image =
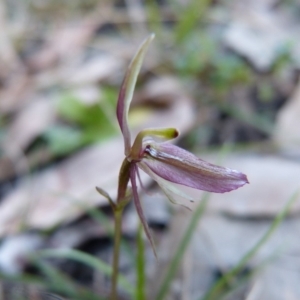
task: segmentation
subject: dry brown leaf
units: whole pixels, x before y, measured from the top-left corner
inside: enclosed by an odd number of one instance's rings
[[[299,53],[300,45],[298,39],[296,38],[299,34],[300,28],[298,20],[294,18],[293,14],[288,12],[284,9],[274,9],[274,3],[271,1],[236,1],[228,10],[229,14],[227,17],[230,21],[229,25],[225,31],[224,36],[224,44],[242,56],[247,58],[251,62],[254,67],[260,71],[268,71],[284,49],[288,50],[291,55],[297,64],[299,64]],[[289,44],[289,50],[287,47]]]
[[[44,239],[41,235],[34,233],[27,233],[8,237],[3,240],[0,249],[0,265],[1,271],[7,274],[14,276],[21,274],[27,262],[28,262],[29,256],[32,252],[37,250],[41,248],[42,244],[44,243]]]
[[[240,260],[262,237],[271,225],[272,220],[256,219],[231,218],[219,213],[213,214],[206,212],[201,219],[182,262],[170,288],[169,299],[183,299],[183,292],[192,299],[201,298],[216,281],[218,274],[231,270]],[[257,267],[256,272],[251,273],[253,282],[263,282],[258,299],[289,299],[285,297],[288,291],[293,295],[300,295],[299,282],[299,272],[300,264],[299,257],[300,249],[297,236],[300,228],[300,222],[296,217],[285,221],[279,226],[268,241],[245,266],[245,271],[252,271]],[[156,282],[161,282],[179,244],[192,217],[192,213],[182,208],[173,216],[168,233],[160,243],[158,251],[158,263],[151,265],[151,280],[148,279],[149,299],[154,299],[160,285]],[[252,285],[250,277],[248,282],[239,283],[238,287],[228,299],[245,299],[240,293],[245,294],[245,287]]]
[[[106,189],[115,197],[114,188],[117,182],[118,168],[122,160],[123,153],[117,149],[122,149],[122,142],[119,138],[103,145],[96,145],[86,149],[57,166],[41,172],[36,175],[29,178],[8,195],[4,199],[0,206],[1,224],[2,224],[0,234],[14,231],[18,229],[22,220],[30,227],[41,228],[45,229],[53,226],[60,222],[70,221],[87,207],[93,205],[106,203],[106,200],[100,197],[95,190],[95,186],[101,186]]]
[[[121,72],[124,68],[124,61],[118,58],[108,54],[106,55],[101,55],[93,58],[86,62],[81,66],[76,66],[76,70],[67,70],[68,74],[64,74],[63,78],[66,84],[77,85],[96,83],[108,78],[114,77]]]
[[[6,86],[0,90],[0,110],[1,114],[7,114],[12,112],[16,110],[25,104],[30,102],[33,93],[32,90],[32,83],[30,78],[27,74],[22,71],[24,70],[18,70],[20,71],[18,75],[13,76],[13,78],[7,82]]]
[[[300,80],[291,98],[283,108],[279,112],[277,118],[274,132],[273,139],[280,149],[286,153],[290,155],[294,155],[300,158],[300,117]]]
[[[39,53],[36,53],[28,62],[29,66],[35,70],[42,70],[50,67],[54,64],[60,61],[69,59],[78,55],[88,43],[97,29],[106,22],[110,14],[111,5],[106,5],[109,3],[99,3],[99,6],[95,8],[92,14],[87,16],[78,24],[76,26],[67,24],[53,33],[51,33],[46,44]]]
[[[246,57],[258,70],[265,71],[269,69],[277,57],[280,49],[284,44],[286,40],[285,33],[279,25],[278,21],[270,11],[251,11],[251,13],[247,10],[239,19],[235,18],[230,25],[225,33],[224,40],[226,45],[234,50],[239,54]]]
[[[3,150],[3,155],[0,160],[0,179],[3,180],[10,178],[14,175],[20,175],[29,170],[31,166],[36,166],[38,161],[43,162],[48,160],[51,156],[48,152],[42,150],[37,153],[30,153],[29,157],[24,157],[24,152],[27,147],[42,133],[50,126],[53,124],[56,116],[53,99],[42,98],[44,99],[39,99],[27,105],[24,109],[17,112],[8,128],[7,133],[1,145],[1,149]]]
[[[175,99],[180,96],[184,96],[184,89],[181,82],[176,77],[165,75],[166,76],[161,76],[150,79],[145,85],[142,90],[136,93],[132,103],[138,102],[139,103],[146,103],[157,104],[161,106],[165,105],[172,105]]]
[[[6,7],[5,2],[1,1],[0,4],[0,28],[2,28],[1,32],[0,33],[0,56],[1,68],[5,70],[7,72],[13,71],[20,63],[20,61],[13,43],[11,36],[10,37],[11,31],[11,25],[9,22],[8,13]]]
[[[296,191],[299,190],[300,166],[299,162],[272,155],[250,155],[231,155],[222,161],[222,165],[241,171],[246,174],[250,183],[243,187],[233,192],[222,194],[212,194],[210,204],[211,208],[241,217],[272,217],[279,213],[283,208],[285,204]],[[293,213],[300,213],[300,194],[297,201],[290,211]]]
[[[43,132],[54,122],[56,116],[54,103],[52,99],[44,98],[46,99],[39,99],[31,103],[17,114],[9,127],[7,137],[5,141],[5,147],[8,150],[12,148],[24,149],[38,136]]]
[[[259,275],[254,278],[254,282],[259,285],[259,289],[256,294],[256,298],[249,298],[249,300],[270,299],[279,300],[283,299],[292,300],[296,300],[300,298],[300,291],[298,283],[300,279],[298,271],[300,267],[299,260],[294,258],[291,254],[290,259],[280,260],[279,261],[267,266]]]

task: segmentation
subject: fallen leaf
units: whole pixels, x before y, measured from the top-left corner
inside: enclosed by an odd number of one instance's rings
[[[53,124],[56,116],[54,103],[51,99],[46,98],[42,99],[39,99],[31,103],[17,114],[12,122],[9,127],[7,137],[5,141],[5,148],[10,149],[16,148],[22,150],[26,149],[29,144],[47,128],[52,124]]]
[[[271,155],[261,155],[255,154],[251,155],[231,155],[222,161],[222,165],[238,170],[246,174],[250,183],[244,187],[230,193],[220,194],[212,194],[209,206],[215,210],[219,210],[235,216],[244,217],[273,217],[280,211],[291,196],[300,188],[299,184],[300,172],[300,166],[299,162],[290,160],[279,156]],[[300,194],[295,204],[291,209],[291,213],[296,214],[300,212]]]
[[[239,19],[234,19],[228,27],[224,35],[224,44],[229,47],[239,54],[247,58],[259,71],[268,71],[278,56],[280,48],[285,44],[286,40],[285,36],[273,15],[270,11],[256,12],[258,11],[248,11],[243,13],[244,17],[240,17]]]
[[[108,78],[114,77],[124,69],[124,62],[123,60],[108,54],[103,54],[93,58],[86,62],[81,66],[76,66],[76,70],[70,69],[66,71],[69,74],[64,74],[65,84],[78,85],[96,83]]]
[[[284,153],[298,157],[300,157],[300,130],[299,132],[300,124],[300,81],[299,81],[293,94],[283,108],[281,108],[276,119],[275,129],[274,130],[273,139],[278,146]]]

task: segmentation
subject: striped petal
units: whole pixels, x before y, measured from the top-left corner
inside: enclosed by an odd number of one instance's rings
[[[138,167],[144,171],[147,174],[155,181],[156,181],[159,186],[167,197],[171,203],[181,205],[189,209],[184,203],[185,202],[177,201],[183,199],[187,200],[191,202],[194,202],[194,197],[182,191],[182,189],[177,188],[177,186],[173,183],[162,178],[157,175],[143,162],[139,162],[138,164],[137,162]]]
[[[236,189],[248,183],[247,177],[242,173],[232,169],[226,168],[209,163],[199,158],[187,151],[174,145],[167,143],[156,144],[155,142],[151,144],[147,145],[144,151],[145,155],[142,162],[153,172],[160,177],[168,181],[208,192],[223,193]]]

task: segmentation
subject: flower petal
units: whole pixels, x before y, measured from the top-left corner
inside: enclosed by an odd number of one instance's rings
[[[138,167],[140,168],[147,174],[155,181],[156,181],[171,203],[180,205],[188,209],[189,209],[187,206],[180,202],[174,199],[174,196],[178,196],[182,199],[185,199],[191,201],[189,202],[194,202],[194,198],[189,195],[176,187],[175,184],[168,181],[160,177],[153,172],[147,165],[142,162],[138,162],[140,163],[137,163]]]
[[[238,171],[211,164],[197,157],[191,153],[174,145],[167,143],[156,144],[155,142],[145,148],[146,157],[143,159],[143,163],[152,171],[157,175],[171,182],[206,191],[220,193],[227,192],[238,188],[249,182],[248,181],[246,175]]]
[[[128,114],[129,108],[133,95],[134,90],[136,83],[138,74],[140,70],[145,53],[154,37],[154,34],[151,34],[141,45],[136,53],[129,66],[120,89],[117,106],[117,117],[121,130],[123,134],[125,147],[125,153],[126,157],[129,154],[131,143],[130,133],[128,125]]]
[[[194,198],[180,190],[172,183],[171,182],[164,179],[157,175],[149,168],[147,164],[144,163],[144,161],[140,161],[142,162],[137,163],[138,167],[144,171],[147,174],[155,181],[157,182],[157,183],[172,203],[173,202],[177,202],[172,199],[172,194],[174,194],[180,197],[188,200],[192,202],[194,202]]]

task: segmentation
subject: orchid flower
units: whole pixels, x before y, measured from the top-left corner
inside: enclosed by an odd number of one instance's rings
[[[211,164],[197,157],[191,153],[166,141],[176,138],[179,134],[175,128],[171,128],[145,129],[138,133],[132,145],[131,142],[131,136],[128,123],[128,113],[139,71],[146,51],[154,37],[153,33],[142,43],[136,54],[130,64],[122,84],[118,98],[117,109],[117,118],[123,135],[125,150],[125,158],[120,172],[119,183],[118,201],[121,201],[125,196],[128,180],[131,184],[133,198],[137,212],[143,225],[146,234],[154,249],[153,242],[143,212],[137,189],[137,178],[139,178],[139,168],[148,174],[152,179],[156,181],[168,198],[172,201],[172,194],[182,194],[173,183],[196,189],[210,192],[221,193],[228,192],[242,186],[248,182],[246,175],[234,170]]]

